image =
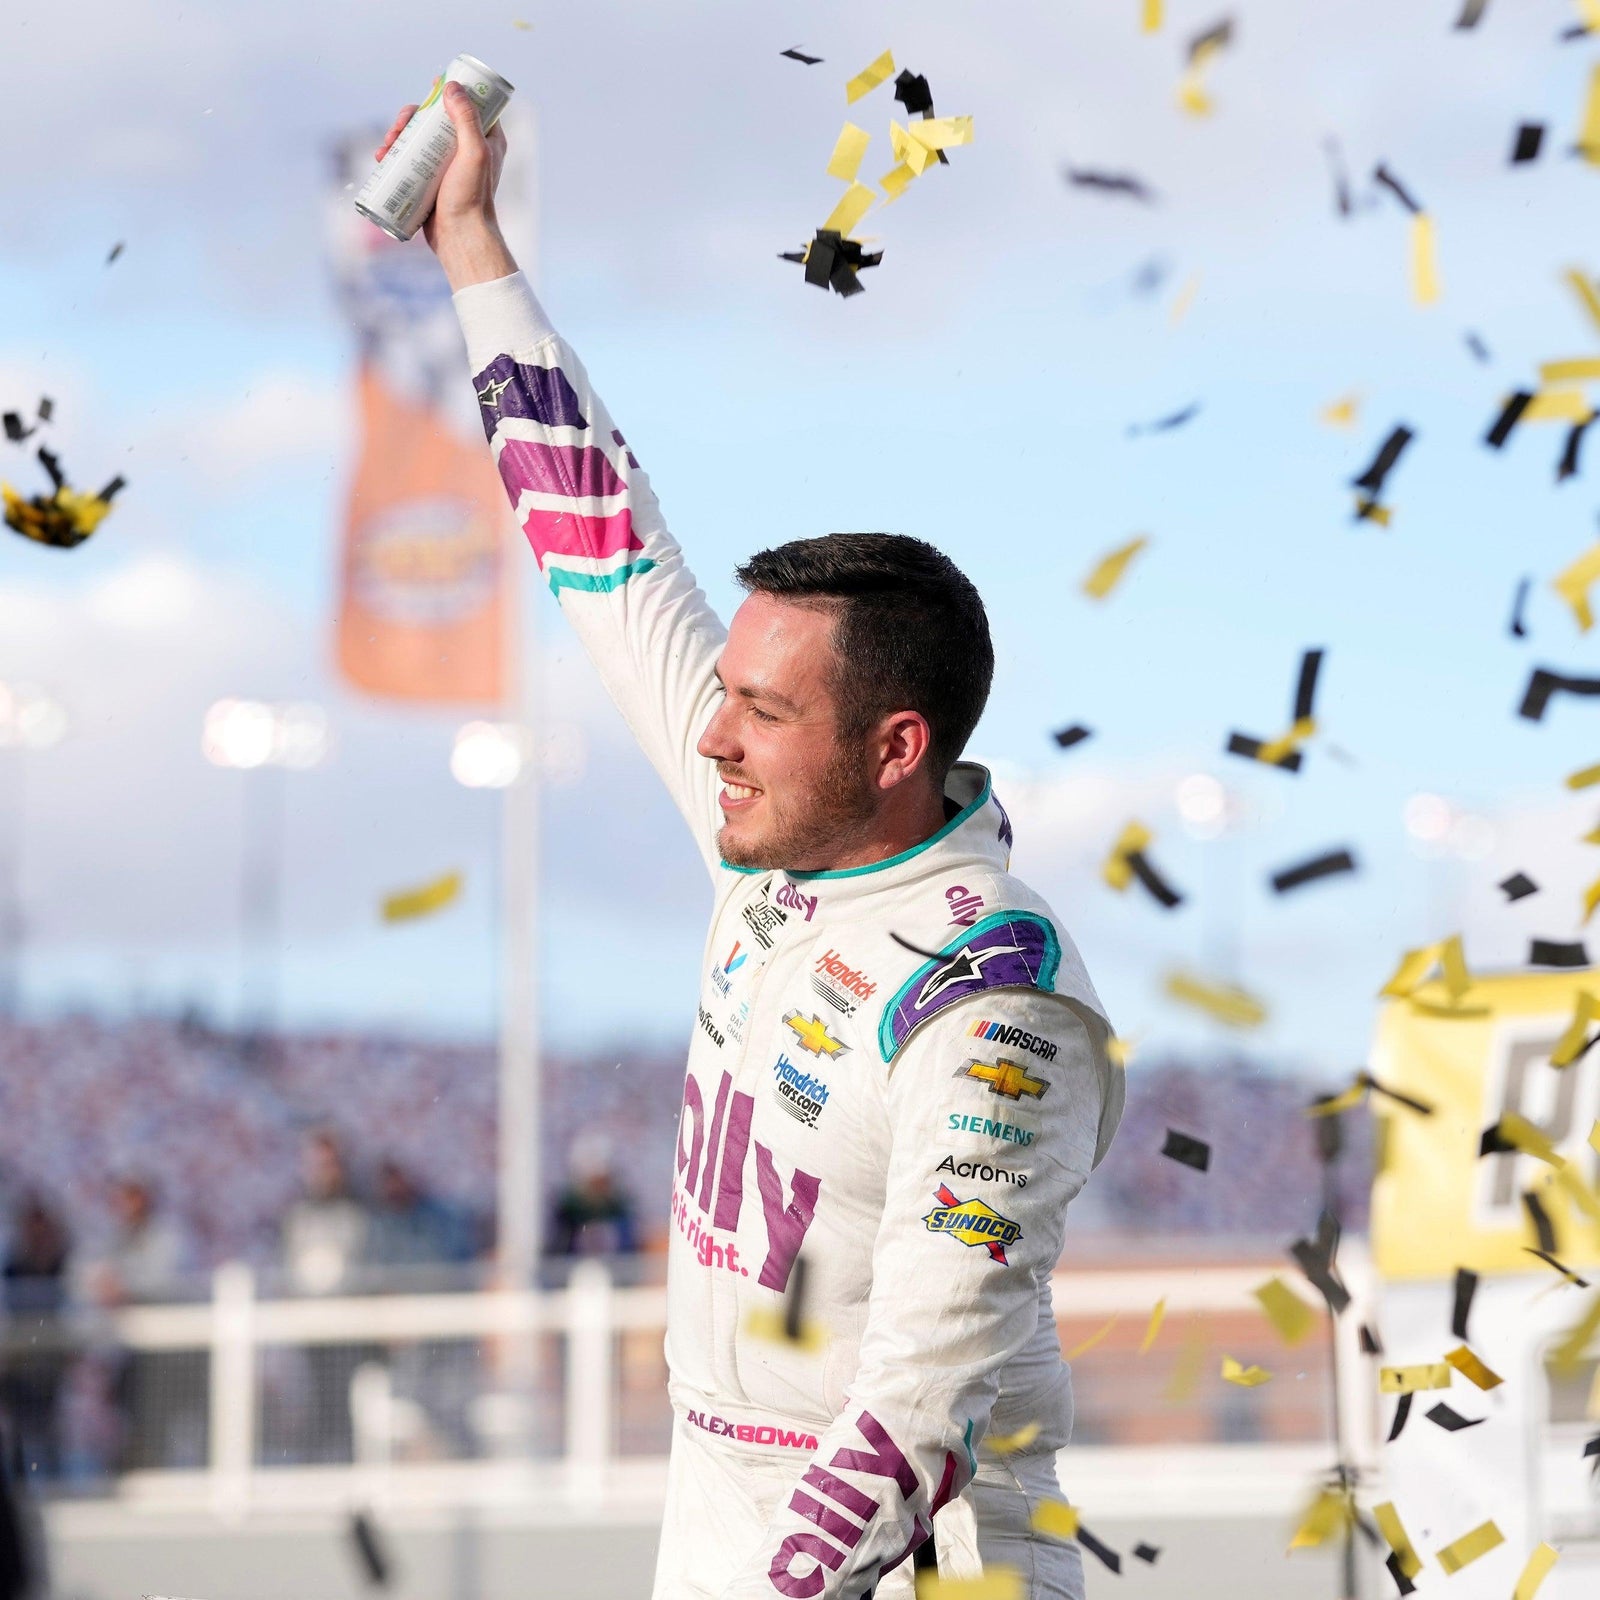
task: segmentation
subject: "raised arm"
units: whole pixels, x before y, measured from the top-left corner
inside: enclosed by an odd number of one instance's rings
[[[650,482],[591,387],[581,362],[555,333],[500,234],[493,202],[506,141],[499,125],[485,139],[471,98],[448,84],[446,102],[458,142],[423,233],[446,273],[464,332],[480,415],[513,510],[553,591],[615,702],[686,819],[708,867],[716,866],[716,768],[694,748],[720,696],[714,669],[725,635],[663,521]],[[382,149],[387,149],[410,114],[400,114]]]

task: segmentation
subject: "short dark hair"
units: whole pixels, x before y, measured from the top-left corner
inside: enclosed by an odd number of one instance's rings
[[[890,711],[916,710],[930,724],[930,772],[940,783],[960,756],[986,705],[995,663],[986,613],[977,589],[946,555],[922,540],[898,534],[850,532],[792,541],[756,554],[736,570],[736,581],[747,590],[835,611],[834,642],[838,665],[834,684],[846,733],[861,733]]]

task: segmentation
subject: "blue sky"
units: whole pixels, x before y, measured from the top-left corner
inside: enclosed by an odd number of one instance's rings
[[[131,486],[97,539],[69,555],[0,543],[0,676],[49,682],[73,710],[73,740],[28,762],[25,885],[31,1005],[205,1002],[226,1017],[238,992],[239,779],[200,761],[199,715],[223,693],[315,697],[331,706],[339,747],[327,769],[290,779],[283,1004],[291,1020],[484,1032],[492,1021],[494,800],[457,789],[445,770],[454,717],[362,705],[329,675],[335,540],[351,437],[351,341],[330,292],[324,239],[325,147],[349,126],[384,121],[460,48],[500,68],[539,118],[539,286],[645,464],[713,600],[732,608],[731,568],[757,545],[834,528],[890,528],[929,536],[969,568],[990,604],[1001,669],[973,753],[995,761],[1019,831],[1017,858],[1073,927],[1119,1026],[1155,1045],[1216,1038],[1159,995],[1174,960],[1225,966],[1274,1009],[1255,1042],[1271,1059],[1347,1064],[1364,1048],[1376,988],[1403,946],[1463,929],[1475,964],[1514,964],[1531,932],[1569,938],[1600,857],[1569,843],[1594,820],[1560,780],[1600,755],[1594,708],[1559,703],[1541,727],[1511,716],[1532,663],[1597,671],[1595,641],[1537,584],[1525,643],[1504,634],[1516,580],[1545,580],[1596,539],[1594,474],[1555,487],[1560,427],[1525,428],[1500,456],[1477,443],[1503,397],[1543,361],[1600,347],[1558,273],[1600,267],[1592,230],[1600,173],[1568,155],[1600,44],[1558,44],[1569,4],[1492,5],[1475,33],[1452,31],[1459,2],[1235,5],[1236,42],[1209,70],[1214,116],[1189,119],[1173,103],[1185,40],[1225,12],[1173,0],[1161,33],[1140,34],[1135,0],[1065,14],[1047,3],[847,6],[422,4],[187,8],[152,1],[0,19],[9,57],[72,62],[71,111],[51,74],[25,74],[7,104],[9,229],[0,246],[0,387],[7,409],[53,394],[61,455],[87,481],[125,470]],[[530,560],[523,572],[544,633],[547,716],[586,728],[587,772],[547,794],[545,1022],[560,1043],[682,1035],[709,897],[690,849],[547,601],[535,599]],[[931,81],[939,111],[974,115],[976,142],[865,225],[887,254],[850,303],[809,290],[775,252],[800,244],[838,193],[821,169],[846,114],[873,133],[865,174],[887,169],[888,90],[847,109],[841,83],[885,47]],[[1436,217],[1443,300],[1416,308],[1405,279],[1406,219],[1389,199],[1343,224],[1333,214],[1322,140],[1333,133],[1358,178],[1386,159]],[[1320,744],[1296,780],[1221,755],[1228,730],[1282,731],[1301,648],[1326,645]],[[1492,854],[1468,864],[1417,860],[1400,826],[1403,802],[1426,789],[1494,821]],[[1099,885],[1098,860],[1132,815],[1157,829],[1156,857],[1193,899],[1173,915]],[[1172,803],[1175,781],[1197,771],[1223,778],[1260,819],[1221,844],[1187,838]],[[1351,524],[1347,482],[1400,420],[1419,435],[1391,480],[1392,527]],[[383,929],[378,897],[455,865],[469,875],[464,900],[430,924]],[[1266,870],[1337,843],[1357,850],[1364,873],[1278,902],[1263,890]],[[1059,165],[1134,170],[1163,196],[1152,208],[1064,188]],[[1076,588],[1097,555],[1139,532],[1153,541],[1109,603],[1095,607]],[[1515,170],[1505,162],[1518,121],[1549,123],[1543,159]],[[1493,882],[1524,866],[1546,889],[1505,909]],[[1353,430],[1320,427],[1318,409],[1352,391],[1363,401]],[[1125,429],[1201,401],[1184,430],[1130,439]],[[1152,298],[1128,292],[1134,270],[1159,255],[1170,275]],[[1079,719],[1097,738],[1060,755],[1047,730]],[[629,945],[642,938],[657,959],[623,976]],[[827,59],[812,69],[778,58],[795,43]],[[1173,296],[1195,278],[1193,308],[1174,327]],[[5,474],[32,484],[33,465],[13,449]],[[1469,327],[1494,353],[1484,366],[1464,348]]]

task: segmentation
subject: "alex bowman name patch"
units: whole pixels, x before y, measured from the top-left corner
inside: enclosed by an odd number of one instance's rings
[[[890,1061],[916,1028],[946,1006],[996,988],[1030,987],[1053,993],[1060,960],[1059,939],[1046,918],[1028,912],[1001,912],[982,919],[969,933],[943,947],[939,959],[929,961],[917,969],[885,1009],[879,1029],[880,1052],[885,1061]]]

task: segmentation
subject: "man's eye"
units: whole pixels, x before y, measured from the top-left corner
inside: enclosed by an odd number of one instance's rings
[[[764,722],[774,722],[777,720],[775,716],[757,707],[752,706],[749,711],[753,717]]]

